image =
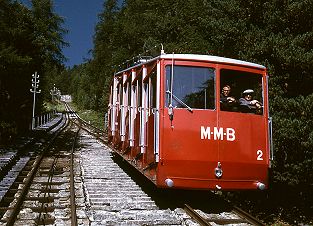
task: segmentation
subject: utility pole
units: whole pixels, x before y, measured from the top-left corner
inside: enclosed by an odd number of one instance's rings
[[[32,124],[31,129],[33,130],[35,126],[35,109],[36,99],[36,95],[37,93],[41,93],[41,90],[37,90],[39,85],[39,74],[38,76],[36,71],[35,74],[32,74],[32,87],[29,91],[33,93],[33,103],[32,120]]]
[[[56,102],[60,100],[61,92],[58,88],[55,87],[55,85],[54,83],[53,89],[50,90],[50,93],[52,97],[52,102]]]
[[[58,90],[55,86],[55,84],[53,84],[53,89],[50,90],[50,93],[52,97],[52,104],[54,104],[54,107],[56,111],[57,105],[56,107],[57,103],[58,95]]]

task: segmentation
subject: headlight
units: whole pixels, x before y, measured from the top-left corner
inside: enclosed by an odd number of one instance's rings
[[[169,187],[173,187],[174,185],[174,184],[173,180],[172,180],[168,178],[165,180],[165,184]]]
[[[219,179],[222,177],[223,173],[223,171],[221,167],[221,163],[219,161],[217,165],[217,166],[214,171],[215,172],[215,176]]]
[[[266,185],[260,182],[257,183],[257,188],[260,190],[265,190],[266,186]]]

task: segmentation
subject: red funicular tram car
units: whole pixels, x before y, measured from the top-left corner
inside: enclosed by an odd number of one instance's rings
[[[268,170],[270,166],[271,152],[271,122],[268,109],[268,79],[266,67],[256,64],[227,58],[205,55],[181,54],[163,54],[159,56],[139,63],[115,74],[111,88],[111,94],[108,113],[108,126],[109,140],[120,155],[140,171],[158,187],[166,188],[223,190],[256,189],[262,190],[268,188]],[[250,92],[254,94],[254,99],[258,100],[259,105],[257,109],[252,106],[245,106],[239,101],[242,95]],[[231,88],[231,96],[235,99],[230,106],[225,107],[221,96],[222,88]]]

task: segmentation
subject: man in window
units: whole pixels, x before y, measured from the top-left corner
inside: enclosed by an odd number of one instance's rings
[[[234,111],[236,110],[236,106],[237,102],[235,98],[231,96],[230,97],[231,87],[228,85],[224,85],[226,86],[223,86],[220,98],[221,110],[226,111]]]
[[[242,97],[243,95],[243,97],[239,99],[239,103],[241,107],[241,111],[244,112],[250,112],[260,114],[262,113],[262,103],[257,100],[253,100],[253,96],[254,92],[252,89],[248,89],[244,91]]]

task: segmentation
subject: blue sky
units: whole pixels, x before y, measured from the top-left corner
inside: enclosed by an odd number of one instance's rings
[[[87,52],[93,48],[93,37],[95,29],[98,19],[98,14],[103,10],[103,4],[104,0],[54,0],[54,9],[57,14],[65,19],[65,22],[62,27],[68,30],[68,34],[64,35],[64,39],[71,45],[63,49],[63,54],[68,60],[64,65],[71,67],[75,65],[78,65],[84,62],[84,59],[90,59],[91,55]],[[19,0],[23,3],[29,6],[30,4],[30,0]]]

